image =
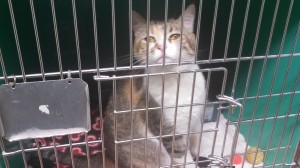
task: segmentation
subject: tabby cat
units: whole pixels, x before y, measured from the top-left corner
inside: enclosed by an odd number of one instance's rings
[[[195,56],[195,36],[193,32],[195,13],[195,5],[189,5],[181,17],[177,19],[169,19],[166,25],[166,41],[164,41],[165,26],[164,22],[151,21],[149,28],[149,37],[147,37],[147,22],[142,16],[133,11],[134,51],[134,57],[137,62],[142,65],[149,64],[149,67],[144,70],[143,74],[150,74],[148,78],[144,76],[130,79],[117,79],[115,82],[115,96],[111,97],[109,105],[105,111],[104,128],[104,140],[106,148],[106,155],[122,168],[131,167],[153,167],[177,165],[177,167],[183,167],[184,162],[189,163],[184,167],[195,167],[194,161],[197,156],[199,145],[199,134],[188,134],[188,132],[199,132],[201,128],[206,93],[205,88],[205,80],[197,64],[193,64]],[[181,62],[187,62],[190,64],[178,65],[179,57]],[[181,35],[181,22],[183,18],[183,29]],[[162,66],[164,61],[168,65]],[[182,72],[179,77],[178,72]],[[162,65],[157,67],[156,64]],[[162,138],[158,137],[163,134]],[[193,106],[189,105],[193,102]]]
[[[171,164],[181,168],[186,161],[186,167],[196,167],[194,162],[199,148],[199,134],[188,134],[188,132],[199,132],[201,128],[204,106],[206,92],[205,89],[205,80],[197,64],[193,64],[195,56],[195,36],[193,32],[195,13],[195,6],[190,4],[181,18],[168,20],[166,27],[166,41],[164,41],[165,24],[162,22],[151,21],[149,29],[149,39],[146,31],[147,25],[146,21],[142,16],[133,11],[134,51],[135,60],[140,64],[144,66],[147,62],[150,66],[139,74],[157,74],[148,76],[136,77],[129,79],[119,79],[115,81],[115,96],[111,96],[108,106],[105,110],[104,127],[104,143],[106,150],[106,168],[117,166],[122,168],[133,167],[137,168],[144,167],[156,168],[160,166],[171,166]],[[47,158],[44,162],[44,167],[56,167],[54,153],[54,152],[41,151],[43,158]],[[102,167],[102,159],[100,154],[91,156],[91,167]],[[70,153],[59,153],[59,162],[71,166]],[[86,157],[75,157],[75,166],[79,168],[87,167],[87,162]],[[37,155],[32,155],[28,154],[28,163],[33,167],[40,167]],[[189,63],[184,65],[178,65],[179,57],[181,62]],[[181,22],[183,18],[183,29],[181,35]],[[168,65],[162,66],[163,62],[173,65]],[[177,72],[185,72],[179,76]],[[156,64],[162,64],[159,66],[151,66]],[[147,111],[141,110],[147,108]],[[189,105],[193,102],[193,106]],[[174,107],[178,104],[178,108]]]

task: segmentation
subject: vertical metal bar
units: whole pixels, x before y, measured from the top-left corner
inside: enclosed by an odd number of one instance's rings
[[[99,57],[98,38],[97,28],[97,24],[96,9],[95,0],[92,0],[92,4],[93,20],[93,21],[94,39],[96,63],[97,72],[97,76],[100,76],[100,72]],[[98,104],[100,119],[101,128],[101,133],[100,137],[102,141],[101,146],[102,144],[102,167],[105,167],[106,163],[105,162],[106,155],[105,154],[105,145],[103,139],[104,139],[103,134],[103,124],[102,111],[102,100],[101,89],[101,85],[100,81],[97,81],[98,95]]]
[[[148,121],[149,119],[148,114],[149,98],[149,74],[147,74],[146,79],[146,99],[145,97],[146,105],[145,103],[146,107],[145,106],[146,110],[145,108],[146,115],[145,132],[145,137],[144,150],[144,155],[146,160],[147,158],[147,152],[148,148],[147,150],[148,133]],[[145,168],[147,167],[147,163],[146,165],[147,162],[145,160]]]
[[[178,105],[179,97],[180,81],[181,75],[179,72],[177,75],[177,82],[176,97],[176,104],[174,117],[174,121],[172,140],[172,145],[171,160],[171,165],[170,165],[172,168],[174,157],[174,145],[175,137],[176,129],[177,119]]]
[[[225,69],[223,69],[224,71],[223,81],[221,91],[221,96],[223,96],[225,91],[227,79],[228,73],[227,69],[223,68]]]
[[[196,41],[195,50],[194,63],[198,62],[197,61],[197,57],[199,52],[198,53],[199,44],[199,40],[200,34],[201,24],[202,10],[202,6],[203,0],[200,0],[199,8],[198,13],[197,25],[196,34]]]
[[[260,92],[262,82],[263,78],[266,65],[268,52],[269,52],[269,49],[272,38],[274,27],[277,15],[277,14],[279,3],[280,0],[277,0],[277,3],[275,8],[274,17],[273,17],[271,29],[268,41],[268,47],[264,61],[262,71],[260,78],[258,89],[255,102],[254,109],[253,111],[255,112],[257,107],[258,100],[258,96]],[[234,88],[233,86],[232,95],[234,94]],[[236,81],[236,77],[235,80],[233,81]]]
[[[233,14],[235,5],[235,0],[232,0],[231,5],[229,20],[228,25],[227,32],[226,41],[224,53],[224,62],[225,62],[227,57],[229,44],[230,40],[230,36],[232,23]]]
[[[68,135],[69,145],[70,149],[71,163],[73,168],[75,167],[74,156],[73,151],[73,147],[72,142],[71,135]]]
[[[180,44],[179,53],[178,65],[181,65],[182,49],[182,39],[183,39],[182,37],[184,25],[183,26],[183,21],[185,10],[185,0],[182,0],[182,10],[181,21],[180,25],[181,23],[180,27],[181,25],[180,32],[180,38],[181,36],[180,40]]]
[[[258,39],[260,32],[261,23],[263,14],[264,12],[265,0],[262,0],[262,4],[261,4],[259,16],[258,23],[256,31],[255,39],[253,48],[252,52],[251,65],[252,68],[253,61],[255,54],[257,45]],[[249,70],[248,74],[250,71],[251,73],[253,72]]]
[[[211,75],[211,70],[208,71],[208,76],[206,84],[206,91],[205,102],[204,107],[206,107],[208,98],[210,85]],[[201,141],[203,133],[202,131],[203,131],[204,122],[204,118],[206,110],[206,108],[204,108],[204,112],[202,117],[201,126],[201,132],[200,141],[198,149],[198,153],[197,156],[199,156],[199,148],[201,144]],[[212,153],[210,154],[213,154],[215,146],[216,138],[216,133],[218,132],[215,132],[214,137],[212,148]],[[225,87],[227,75],[224,73],[223,82],[223,86],[221,87]],[[217,122],[216,127],[217,128],[218,128],[219,122]],[[221,91],[221,95],[225,94],[224,93],[224,91]],[[218,114],[220,114],[220,110],[218,108]],[[216,119],[219,120],[219,117]],[[198,158],[197,159],[198,161]]]
[[[167,36],[166,38],[167,34],[167,27],[168,23],[167,25],[168,15],[168,0],[165,0],[165,8],[164,23],[164,45],[163,43],[164,47],[163,54],[164,55],[163,60],[163,66],[165,66],[165,58],[166,50],[166,46]]]
[[[113,37],[112,35],[113,41],[113,53],[114,69],[115,71],[117,67],[117,63],[116,48],[116,34],[115,19],[115,0],[111,0],[112,14],[112,31]]]
[[[256,31],[255,39],[251,57],[251,59],[249,67],[248,74],[246,82],[245,90],[242,104],[244,107],[245,103],[245,99],[246,99],[249,86],[250,80],[252,74],[252,70],[254,61],[254,57],[256,50],[258,39],[260,31],[261,23],[264,10],[265,0],[263,0],[261,5],[260,10],[259,16],[258,23]],[[249,141],[250,140],[250,136],[252,131],[253,122],[255,115],[255,111],[253,111],[252,114],[249,131],[246,142],[245,152],[247,150]],[[245,160],[244,159],[242,165],[243,166],[245,162]]]
[[[61,57],[60,46],[58,33],[57,26],[56,16],[55,7],[54,0],[51,0],[51,7],[52,15],[54,30],[55,35],[56,47],[58,60],[60,75],[61,79],[63,79],[63,73],[62,62]]]
[[[231,152],[231,156],[234,156],[236,150],[237,144],[239,133],[241,122],[242,116],[244,109],[243,111],[243,107],[240,107],[238,118],[236,128],[234,135],[232,147]],[[234,157],[231,157],[230,162],[230,166],[233,166]]]
[[[286,129],[287,123],[291,109],[293,103],[294,97],[297,87],[298,83],[299,83],[300,75],[300,71],[299,69],[295,85],[294,90],[292,94],[292,97],[289,104],[288,111],[285,117],[285,120],[283,128],[281,133],[279,142],[277,147],[274,161],[273,166],[274,166],[278,157],[278,152],[280,148],[282,142],[285,129]],[[297,118],[299,115],[298,113]],[[291,141],[291,140],[292,139],[288,140]]]
[[[80,50],[80,46],[78,34],[78,30],[77,17],[76,7],[75,0],[72,0],[73,14],[74,21],[74,25],[76,41],[76,47],[77,53],[78,65],[79,75],[82,80],[81,63]],[[85,134],[85,143],[87,144],[85,144],[87,156],[87,164],[88,168],[92,167],[91,166],[90,159],[90,155],[88,141],[88,135],[85,131],[84,136]]]
[[[35,139],[35,141],[37,149],[38,156],[41,168],[44,168],[44,166],[42,158],[40,149],[40,145],[37,139]]]
[[[204,105],[204,110],[203,112],[201,122],[200,120],[201,126],[200,135],[198,135],[199,137],[199,143],[197,147],[197,155],[195,156],[199,156],[201,143],[202,142],[203,128],[204,122],[204,118],[206,110],[206,103],[208,102],[206,102],[208,95],[210,83],[211,75],[211,71],[208,71],[208,76],[206,82],[206,89],[205,87],[206,91],[205,100],[203,107]],[[196,163],[197,165],[199,161],[199,157],[196,157]],[[200,73],[199,71],[198,73]]]
[[[225,136],[223,140],[222,149],[221,156],[219,157],[223,157],[224,156],[224,152],[226,144],[228,130],[229,124],[226,124],[225,133],[224,134]],[[228,109],[227,119],[230,120],[230,115],[233,109],[233,108],[231,105],[229,111]],[[219,118],[221,114],[219,111],[221,110],[218,110],[218,119],[217,126],[219,123]]]
[[[227,70],[225,69],[224,70],[223,82],[222,84],[221,93],[220,93],[222,97],[224,95],[225,87],[226,87],[227,75]],[[197,156],[199,156],[200,152],[200,146],[202,138],[203,132],[204,118],[202,118],[201,125],[201,130],[199,146],[197,151]],[[206,86],[206,100],[207,100],[209,89],[211,77],[211,73],[212,72],[208,71],[209,74],[208,75]],[[214,150],[215,144],[216,140],[215,140],[216,138],[217,133],[215,132],[214,136],[214,140],[212,141],[215,141],[214,143],[213,144],[212,151],[212,155]],[[216,127],[218,128],[220,114],[220,110],[218,110],[218,114]],[[196,162],[198,162],[198,159],[200,158],[196,158]],[[204,117],[205,112],[205,110],[203,115]],[[205,104],[206,106],[206,102],[205,100]]]
[[[294,136],[295,129],[299,118],[300,112],[300,106],[298,109],[298,114],[297,115],[292,129],[290,138],[288,142],[287,146],[290,146],[292,139]],[[281,163],[285,163],[286,161],[287,155],[289,151],[290,148],[287,148],[283,158],[283,162]],[[282,168],[285,166],[283,165],[282,165]]]
[[[252,116],[252,120],[250,126],[250,132],[248,134],[248,142],[247,140],[245,151],[247,148],[248,144],[252,130],[253,119],[254,119],[257,103],[257,99],[256,97],[255,110],[253,110]],[[253,60],[253,56],[254,56],[257,44],[257,42],[258,34],[256,34],[256,40],[254,46],[254,48],[252,52],[252,58],[250,66],[250,67],[252,71]],[[263,77],[263,75],[267,59],[267,53],[264,61],[263,70],[261,71],[263,71],[261,75],[262,75],[260,79],[260,84],[261,84]],[[250,79],[249,79],[251,74],[251,70],[248,75],[246,87],[247,87],[246,89],[248,89],[248,88],[248,84]],[[279,1],[277,1],[277,4],[276,9],[274,13],[274,17],[276,17],[277,9],[278,9]],[[257,93],[257,97],[259,95],[260,89],[260,85]],[[246,97],[247,91],[245,91],[244,96],[244,98]],[[275,23],[274,21],[277,20],[273,18],[273,23],[274,25]],[[266,117],[266,112],[268,111],[265,111],[264,118]],[[243,101],[243,105],[245,103],[245,99]],[[261,13],[263,10],[261,6],[261,8]],[[271,38],[270,39],[269,37],[269,43],[271,40]],[[273,83],[275,79],[273,77]],[[261,26],[260,25],[260,21],[259,24],[258,26]],[[264,5],[264,0],[263,3],[262,5]],[[272,33],[271,35],[270,33],[270,37],[271,37]],[[277,61],[276,65],[278,63]],[[257,27],[259,28],[261,27],[259,27]],[[255,32],[257,33],[259,32]],[[244,162],[243,163],[244,165]]]
[[[3,58],[1,48],[0,49],[0,62],[1,64],[2,72],[4,79],[5,83],[8,84],[7,73],[6,75],[6,70]]]
[[[278,156],[278,152],[281,144],[282,142],[284,131],[286,127],[288,115],[290,114],[291,109],[295,93],[297,89],[300,77],[300,70],[298,70],[298,74],[296,78],[295,85],[294,83],[294,88],[291,99],[289,105],[287,115],[286,113],[285,121],[282,133],[281,134],[280,140],[278,146],[276,150],[276,153],[274,161],[275,163],[276,161]],[[288,65],[287,70],[285,75],[284,84],[282,88],[282,90],[281,97],[282,97],[284,92],[284,88],[286,85],[286,84],[288,77],[289,71],[292,63],[293,57],[297,42],[299,33],[300,31],[300,22],[299,20],[297,31],[294,39],[293,46],[291,54]],[[280,106],[280,102],[277,107],[276,113],[278,111],[279,111]],[[292,7],[293,0],[291,2],[291,6],[289,7],[293,8]],[[274,165],[276,163],[272,164]],[[273,131],[272,134],[273,136]],[[281,98],[280,99],[281,101]],[[276,123],[276,120],[275,121]],[[268,146],[269,148],[269,145]]]
[[[36,42],[37,46],[37,48],[39,59],[40,67],[43,81],[45,81],[45,75],[43,63],[43,59],[41,51],[40,43],[39,38],[38,29],[36,21],[35,11],[34,6],[33,0],[29,0],[30,4],[32,17],[34,29]]]
[[[158,154],[159,158],[160,158],[162,142],[162,129],[163,125],[162,122],[163,124],[164,108],[164,98],[165,82],[165,74],[163,74],[162,77],[162,83],[161,98],[161,106],[160,121],[160,132],[159,136],[160,134],[159,149],[159,156]],[[160,162],[159,163],[159,167],[161,167]]]
[[[97,76],[101,76],[100,75],[99,67],[100,69],[99,62],[99,53],[98,40],[97,25],[96,9],[95,0],[92,0],[92,6],[93,20],[93,24],[94,40],[95,54],[96,64],[97,72]]]
[[[149,65],[149,33],[150,29],[149,31],[150,27],[150,0],[147,0],[147,17],[146,30],[147,28],[146,33],[147,37],[147,41],[146,45],[147,43],[146,49],[147,53],[146,57],[147,55],[146,62],[146,66],[148,69]]]
[[[104,128],[103,123],[104,123],[103,120],[103,116],[102,101],[101,87],[101,83],[102,82],[98,81],[98,96],[99,100],[98,102],[99,106],[99,110],[100,120],[101,127],[100,129],[101,133],[100,137],[102,141],[101,146],[102,144],[101,148],[102,146],[101,151],[102,149],[102,166],[105,167],[106,163],[106,157],[105,148],[104,137],[103,133],[104,131],[103,126]],[[98,70],[99,72],[99,69]]]
[[[221,91],[221,96],[223,96],[225,91],[227,79],[227,76],[228,72],[225,68],[224,70],[224,74],[222,86]],[[225,130],[225,135],[226,135],[223,141],[223,144],[222,148],[221,157],[223,157],[224,150],[225,146],[226,138],[228,129],[228,125],[227,123]],[[218,128],[219,124],[220,114],[221,116],[221,110],[218,109],[218,113],[216,128]],[[213,147],[212,151],[214,151],[215,144],[216,140],[217,133],[215,132],[214,136],[214,140]],[[229,115],[230,115],[230,111],[233,109],[231,107],[228,113],[228,119],[230,118]],[[213,152],[212,153],[213,155]]]
[[[4,150],[5,152],[5,147],[2,137],[0,137],[0,147],[1,145],[2,154],[4,161],[5,167],[8,168],[10,167],[9,161],[7,156],[5,155],[3,155]]]
[[[131,122],[131,135],[130,139],[131,137],[130,146],[130,167],[132,168],[133,166],[133,122],[134,124],[133,119],[133,79],[134,78],[130,77],[130,86],[131,84],[130,91],[130,106]]]
[[[250,5],[250,0],[248,0],[247,3],[246,11],[244,20],[242,34],[241,41],[239,49],[238,58],[236,65],[235,73],[234,78],[232,89],[232,91],[231,96],[234,97],[235,89],[237,81],[238,74],[239,70],[240,62],[240,58],[242,53],[244,40],[247,24],[248,16]]]
[[[277,0],[275,9],[274,16],[272,22],[271,30],[269,36],[268,42],[267,49],[264,60],[262,71],[260,78],[259,85],[256,98],[256,105],[257,103],[257,99],[260,92],[260,90],[264,74],[266,64],[267,60],[267,56],[268,56],[271,43],[273,35],[273,31],[274,29],[277,16],[278,9],[280,0]],[[255,108],[256,110],[256,106],[255,104]]]
[[[238,103],[235,103],[234,104],[238,105],[236,106],[239,107],[240,111],[238,117],[236,125],[237,125],[236,128],[233,139],[232,145],[231,154],[230,156],[234,156],[235,151],[237,146],[238,136],[239,136],[239,132],[242,116],[243,111],[243,107],[242,105]],[[227,165],[231,167],[233,166],[233,163],[234,157],[231,157],[230,160],[230,165]],[[218,96],[217,98],[220,100],[224,99]],[[234,105],[233,104],[233,103],[231,103],[230,104]]]
[[[132,69],[133,63],[133,36],[132,34],[133,30],[132,26],[133,28],[132,21],[132,0],[129,0],[129,42],[130,58],[130,69]]]
[[[209,58],[209,62],[211,62],[213,53],[214,42],[215,36],[216,23],[217,19],[218,12],[219,0],[216,0],[215,8],[214,13],[213,25],[212,29],[211,40],[210,45]]]
[[[263,119],[262,125],[261,132],[258,139],[258,148],[260,145],[263,129],[264,129],[265,120],[267,116],[267,112],[269,108],[271,96],[274,85],[274,84],[276,80],[279,64],[280,59],[280,55],[281,55],[285,40],[287,30],[289,23],[290,16],[293,4],[293,0],[292,0],[290,5],[289,12],[285,25],[285,27],[282,40],[281,39],[281,43],[279,53],[277,57],[276,66],[275,68],[270,90],[266,107]],[[252,126],[252,122],[251,122],[250,131],[248,135],[248,139],[251,139],[250,138],[250,134],[252,130],[251,131]],[[253,121],[254,117],[254,112],[256,111],[253,111],[252,117],[252,121]],[[271,137],[268,142],[268,145],[270,145],[270,143]],[[267,155],[269,147],[267,148],[266,153]],[[248,140],[246,144],[246,148],[248,144]],[[277,114],[279,113],[276,113],[276,117],[277,119]],[[255,156],[255,158],[257,154],[256,152]],[[272,125],[275,126],[275,125],[276,124]]]
[[[189,116],[188,130],[187,134],[186,143],[186,147],[184,161],[184,165],[186,165],[186,160],[187,154],[189,150],[189,145],[190,129],[191,121],[192,117],[192,113],[194,101],[194,93],[195,87],[196,75],[196,71],[194,71],[193,74],[193,79],[192,88],[190,105]]]
[[[260,31],[261,22],[263,14],[264,8],[265,0],[262,0],[262,2],[259,15],[258,24],[257,26],[255,38],[254,45],[252,52],[251,59],[249,67],[248,74],[246,82],[245,90],[243,99],[243,103],[242,103],[244,106],[245,98],[247,97],[247,93],[248,89],[251,76],[252,72],[253,65],[254,61],[254,57],[257,45],[259,35]],[[254,112],[252,116],[254,117]],[[250,130],[251,132],[251,129]]]
[[[165,78],[165,74],[163,74],[162,77],[162,82],[161,99],[161,103],[160,120],[160,131],[159,138],[160,136],[159,143],[159,153],[158,157],[160,158],[161,157],[162,141],[162,129],[163,125],[164,107],[164,100]],[[165,5],[164,22],[164,46],[163,55],[165,55],[166,51],[167,30],[168,12],[168,5],[169,1],[167,0],[165,0]],[[163,57],[163,66],[165,66],[165,57]],[[161,166],[160,160],[158,164],[160,168]],[[162,166],[167,166],[165,165],[164,165]]]
[[[85,140],[86,144],[85,144],[87,156],[87,163],[88,165],[87,164],[88,168],[92,167],[91,166],[90,155],[90,152],[88,142],[88,133],[85,133]]]
[[[28,166],[26,156],[24,149],[24,147],[22,141],[20,140],[19,142],[20,148],[22,152],[21,151],[24,165],[25,168],[29,167]]]
[[[74,21],[74,26],[75,34],[76,46],[77,56],[78,64],[79,76],[82,80],[82,74],[81,61],[80,50],[80,46],[78,32],[77,16],[76,9],[76,5],[75,0],[72,0],[73,17]]]
[[[8,4],[9,6],[11,19],[13,27],[15,40],[18,54],[20,67],[21,69],[23,80],[25,83],[26,81],[26,76],[23,62],[21,49],[20,47],[18,35],[15,19],[14,15],[13,6],[11,0],[8,0]]]
[[[115,113],[116,111],[116,79],[113,79],[113,101],[114,117],[114,140],[115,142],[118,141],[118,136],[117,132],[118,134],[117,125],[117,115],[119,115]],[[118,152],[117,148],[118,149],[117,145],[119,144],[115,143],[115,168],[118,168]],[[121,143],[120,145],[122,145]]]
[[[52,137],[53,144],[55,157],[56,167],[59,167],[59,163],[58,154],[57,150],[55,137]]]

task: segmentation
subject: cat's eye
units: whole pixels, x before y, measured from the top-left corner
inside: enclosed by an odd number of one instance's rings
[[[156,41],[155,37],[151,36],[149,36],[149,43],[155,43]],[[147,41],[147,37],[146,37],[143,39]]]
[[[169,36],[169,40],[175,40],[179,39],[180,35],[181,34],[173,34]]]

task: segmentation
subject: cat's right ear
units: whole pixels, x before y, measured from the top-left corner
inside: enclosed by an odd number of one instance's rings
[[[194,26],[195,15],[196,9],[195,4],[192,4],[188,6],[183,14],[183,16],[182,16],[177,19],[178,23],[182,24],[181,23],[181,17],[183,17],[183,25],[188,31],[193,32]]]
[[[146,24],[146,20],[138,13],[134,11],[132,11],[132,22],[133,28],[135,31],[136,26],[140,24]]]

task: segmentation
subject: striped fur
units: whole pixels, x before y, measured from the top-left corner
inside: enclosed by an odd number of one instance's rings
[[[172,136],[168,136],[161,138],[152,138],[145,141],[143,138],[162,135],[185,134],[190,131],[196,132],[200,131],[203,112],[204,108],[202,105],[194,106],[192,110],[188,107],[181,107],[177,108],[177,114],[175,117],[175,108],[150,110],[139,110],[127,113],[114,113],[115,110],[119,111],[141,109],[146,108],[146,87],[149,86],[149,90],[148,107],[160,107],[162,98],[162,76],[150,76],[148,86],[146,78],[135,79],[131,82],[129,79],[117,81],[115,102],[111,97],[109,105],[105,112],[104,132],[106,151],[107,156],[116,162],[119,167],[125,168],[133,166],[137,168],[146,166],[151,168],[155,168],[161,166],[170,166],[173,159],[173,164],[183,164],[186,156],[186,162],[192,162],[196,156],[199,145],[199,135],[190,135],[189,139],[186,135]],[[139,64],[146,64],[147,60],[150,65],[163,63],[164,58],[166,63],[177,63],[181,54],[181,61],[186,62],[192,62],[195,57],[195,36],[193,33],[193,25],[195,14],[195,5],[190,5],[186,10],[183,16],[183,27],[181,37],[181,18],[169,20],[166,25],[166,41],[164,41],[164,34],[165,26],[164,22],[151,21],[149,29],[149,47],[147,47],[147,25],[145,19],[135,12],[133,12],[134,46],[134,57]],[[206,94],[205,89],[205,80],[201,72],[196,72],[195,86],[193,86],[193,73],[181,74],[181,78],[178,80],[178,74],[165,76],[164,106],[170,106],[175,105],[177,82],[179,81],[178,101],[179,105],[191,103],[191,93],[194,89],[194,103],[204,103]],[[194,64],[187,65],[177,65],[153,67],[146,69],[145,73],[177,72],[180,71],[193,71],[199,69],[198,65]],[[184,167],[195,167],[195,164],[189,164]],[[176,119],[177,124],[175,129],[174,119]],[[180,49],[181,43],[182,38],[182,49]],[[130,141],[132,138],[138,140]]]

